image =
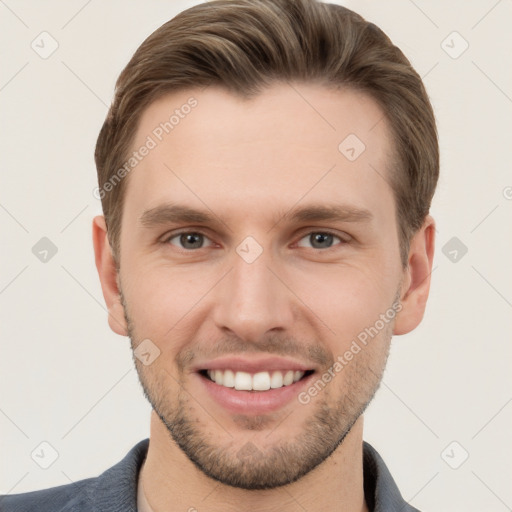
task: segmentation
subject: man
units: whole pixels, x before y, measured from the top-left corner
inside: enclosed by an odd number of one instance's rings
[[[2,510],[144,511],[216,510],[399,511],[416,510],[404,501],[382,459],[363,439],[363,413],[380,384],[392,336],[407,333],[421,322],[427,300],[434,247],[434,222],[428,212],[439,174],[438,144],[433,112],[422,82],[405,57],[377,27],[343,7],[306,0],[220,0],[195,6],[162,26],[142,44],[118,79],[115,97],[98,139],[95,155],[104,216],[94,218],[93,233],[96,262],[112,330],[131,339],[134,359],[144,392],[152,406],[150,439],[138,443],[121,462],[102,475],[65,486],[1,498]]]

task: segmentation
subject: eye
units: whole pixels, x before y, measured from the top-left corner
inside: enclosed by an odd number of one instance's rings
[[[180,233],[174,234],[166,238],[163,242],[173,245],[179,245],[180,248],[187,250],[201,249],[201,248],[205,247],[204,242],[209,241],[208,246],[213,244],[203,233],[197,232],[182,232]],[[177,243],[172,241],[177,239]]]
[[[333,244],[334,239],[340,240],[341,244],[346,243],[346,240],[344,240],[340,237],[332,233],[329,232],[319,231],[309,233],[298,242],[298,246],[303,247],[308,247],[307,243],[311,244],[312,248],[317,249],[329,249]],[[306,243],[303,242],[305,239]]]

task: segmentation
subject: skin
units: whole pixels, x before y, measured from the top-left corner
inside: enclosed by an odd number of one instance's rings
[[[152,103],[142,114],[133,147],[140,147],[154,128],[193,95],[199,103],[128,175],[120,239],[119,274],[116,270],[102,215],[92,221],[96,263],[113,331],[130,337],[134,350],[142,340],[149,339],[160,349],[160,356],[147,366],[134,359],[143,388],[153,406],[149,450],[141,475],[148,502],[156,512],[171,510],[239,510],[240,503],[252,511],[295,510],[300,506],[307,510],[365,511],[362,460],[363,411],[380,384],[392,334],[404,334],[415,328],[422,319],[428,295],[434,247],[434,220],[429,216],[411,241],[407,267],[401,264],[394,198],[387,173],[393,143],[381,109],[369,96],[349,90],[337,91],[313,84],[274,84],[247,101],[216,87],[172,93]],[[399,297],[402,309],[307,405],[294,400],[275,412],[264,414],[232,414],[210,399],[192,366],[199,361],[207,361],[221,355],[287,355],[309,365],[320,376],[348,349],[357,335],[392,307]],[[171,201],[213,213],[219,223],[167,222],[149,227],[140,222],[144,212]],[[292,222],[286,214],[296,207],[332,204],[367,212],[367,218]],[[341,141],[351,132],[364,142],[366,150],[352,163],[337,149]],[[256,239],[263,253],[249,264],[235,250],[248,235]],[[180,236],[169,237],[181,229],[205,234],[196,248],[180,245]],[[328,231],[336,235],[317,245],[312,234]],[[254,482],[266,482],[266,488],[254,490]]]

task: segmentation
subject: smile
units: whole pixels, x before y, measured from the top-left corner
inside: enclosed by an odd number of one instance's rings
[[[251,373],[243,371],[237,371],[230,369],[218,369],[214,370],[202,370],[201,373],[212,381],[221,386],[241,391],[267,391],[271,389],[276,389],[291,385],[300,380],[305,376],[311,374],[312,371],[289,370],[260,371],[256,373]]]

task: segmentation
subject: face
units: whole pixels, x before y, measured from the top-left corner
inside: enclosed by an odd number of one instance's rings
[[[145,394],[175,443],[206,474],[229,485],[249,489],[277,487],[296,480],[320,464],[338,447],[374,395],[383,371],[406,277],[401,262],[393,192],[388,183],[391,142],[382,111],[368,96],[352,91],[334,91],[318,85],[277,85],[246,101],[216,87],[170,94],[148,106],[141,119],[133,146],[134,151],[152,139],[155,143],[128,177],[122,221],[119,284],[125,325],[115,330],[130,336],[133,348],[149,347],[148,365],[134,358]],[[177,108],[181,114],[168,133],[162,130],[162,125]]]

